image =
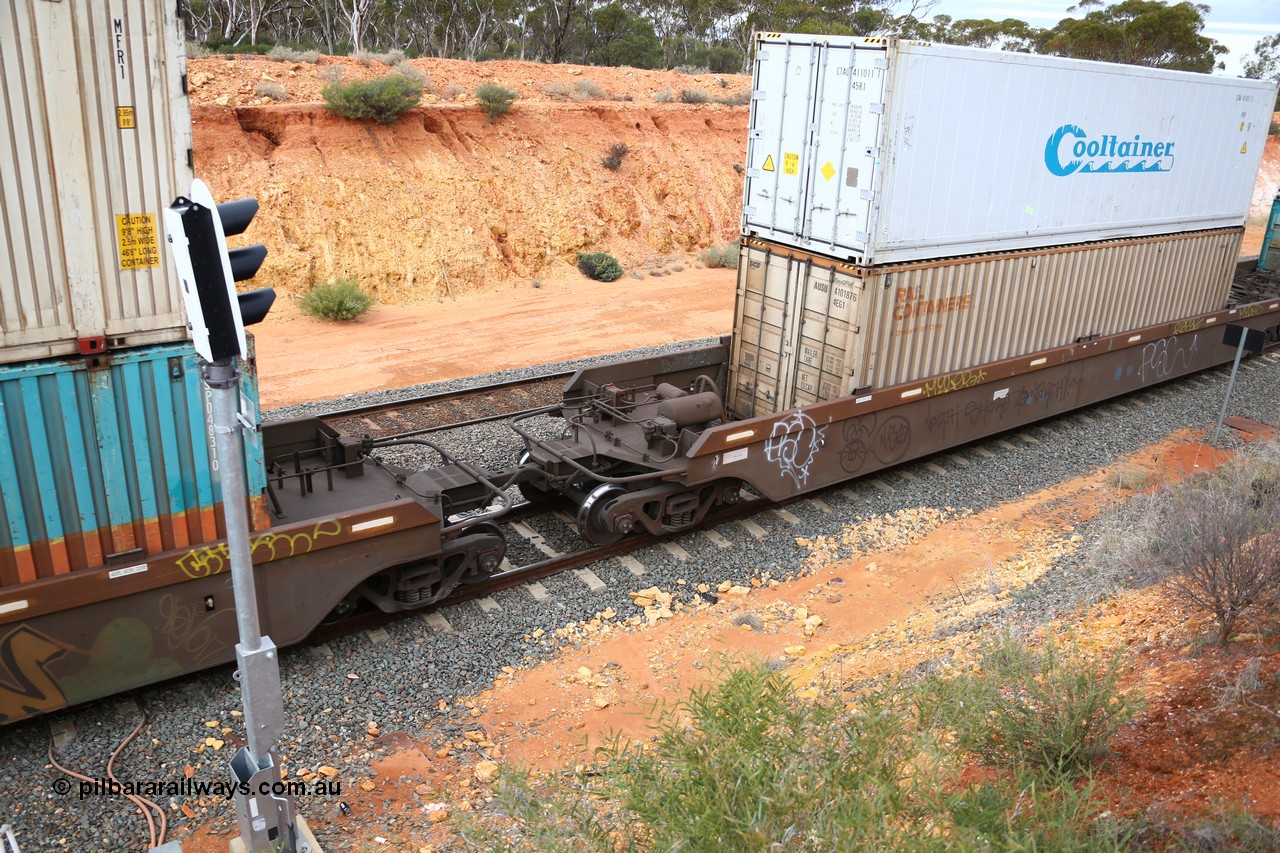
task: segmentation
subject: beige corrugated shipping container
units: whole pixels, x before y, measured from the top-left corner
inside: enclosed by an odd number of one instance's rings
[[[0,363],[185,339],[187,332],[173,264],[164,255],[160,211],[190,187],[192,178],[190,109],[185,84],[182,26],[175,0],[65,0],[0,0],[0,106],[10,123],[0,142]]]
[[[1216,310],[1225,304],[1243,233],[1235,228],[865,268],[755,239],[744,240],[739,267],[729,407],[739,417],[756,416],[963,369],[1042,350]]]

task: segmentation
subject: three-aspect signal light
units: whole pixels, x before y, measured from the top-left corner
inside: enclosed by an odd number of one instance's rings
[[[163,212],[167,238],[178,274],[196,353],[212,364],[245,355],[247,349],[244,327],[259,322],[265,317],[276,296],[270,287],[237,294],[234,282],[252,279],[265,259],[268,250],[260,243],[228,252],[225,236],[243,233],[258,211],[257,199],[249,198],[217,204],[205,183],[198,179],[193,181],[190,193],[177,199]]]

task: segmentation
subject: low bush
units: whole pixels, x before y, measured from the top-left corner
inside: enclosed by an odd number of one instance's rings
[[[479,86],[475,92],[475,96],[490,123],[494,122],[499,117],[509,113],[513,101],[518,98],[518,93],[494,83],[486,83]]]
[[[623,270],[616,258],[606,253],[599,252],[581,253],[577,255],[577,266],[582,273],[592,279],[607,282],[613,281],[621,277]]]
[[[623,143],[619,142],[611,145],[607,154],[602,160],[602,165],[611,170],[617,170],[621,165],[624,157],[629,153],[629,148]]]
[[[1201,475],[1170,488],[1154,497],[1140,535],[1149,572],[1157,579],[1167,579],[1178,596],[1188,605],[1211,613],[1217,624],[1217,643],[1227,643],[1240,617],[1263,607],[1274,607],[1280,594],[1280,445],[1272,442],[1251,451],[1210,475]]]
[[[661,103],[669,103],[675,101],[675,96],[671,89],[662,90],[654,94],[654,101]]]
[[[727,243],[709,248],[700,255],[700,259],[705,266],[712,268],[736,268],[739,260],[739,245],[735,243]]]
[[[1121,691],[1119,683],[1121,659],[1116,655],[1103,665],[1086,659],[1076,647],[1064,649],[1051,641],[1035,649],[1020,640],[1006,635],[984,646],[978,673],[947,680],[934,679],[920,697],[924,720],[934,719],[955,729],[960,745],[973,749],[994,765],[1020,765],[1066,777],[1081,771],[1105,752],[1111,739],[1137,712],[1141,703]]]
[[[430,85],[428,75],[423,71],[417,68],[408,60],[404,60],[394,65],[394,72],[416,83],[425,90],[430,90]]]
[[[196,41],[188,40],[185,43],[185,54],[188,59],[205,57],[210,55],[210,50],[205,44]]]
[[[320,55],[319,50],[307,49],[297,49],[282,45],[275,45],[267,54],[268,58],[275,61],[288,62],[315,63]]]
[[[317,285],[299,300],[300,307],[309,315],[327,319],[344,321],[354,319],[366,312],[374,304],[374,297],[360,289],[354,279],[343,279],[324,284]]]
[[[575,85],[576,91],[572,97],[576,101],[601,100],[607,100],[609,96],[607,92],[600,86],[590,81],[584,80],[578,80]]]
[[[262,81],[254,85],[254,93],[260,97],[264,97],[269,98],[274,101],[283,101],[288,99],[288,93],[284,86],[279,83],[271,81]]]
[[[709,102],[711,98],[706,92],[700,89],[683,89],[680,95],[680,99],[683,103],[690,104],[700,104]]]
[[[484,814],[461,818],[461,835],[478,849],[632,851],[704,850],[745,851],[797,850],[1120,850],[1129,839],[1105,814],[1090,785],[1039,776],[1025,770],[997,776],[994,782],[962,783],[963,756],[951,741],[918,722],[911,701],[915,687],[895,687],[859,696],[853,706],[834,698],[799,699],[786,676],[765,665],[734,668],[707,687],[694,689],[685,703],[659,708],[652,739],[641,746],[618,739],[597,752],[601,761],[562,786],[542,785],[529,776],[504,775],[494,794],[512,823],[497,824]]]
[[[368,51],[359,51],[354,54],[354,58],[363,65],[369,66],[375,63],[381,63],[392,67],[406,60],[406,55],[402,50],[393,49],[384,52]]]
[[[750,90],[743,90],[743,91],[724,97],[717,99],[717,102],[729,106],[740,106],[749,104],[751,99],[751,94]]]
[[[332,83],[324,87],[322,94],[328,110],[342,117],[358,120],[373,120],[380,124],[391,124],[397,121],[401,115],[419,104],[423,92],[422,85],[398,73],[365,81],[354,81],[347,83]]]

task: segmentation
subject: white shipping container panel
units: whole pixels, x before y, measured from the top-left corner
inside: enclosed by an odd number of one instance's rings
[[[0,363],[184,339],[187,335],[176,277],[164,250],[161,210],[186,191],[192,181],[190,109],[185,85],[182,27],[174,0],[66,0],[0,0],[0,103],[10,126],[0,141]]]
[[[1237,228],[928,262],[860,267],[758,240],[746,240],[740,257],[728,408],[739,417],[759,416],[911,381],[947,374],[1092,338],[1216,311],[1226,304],[1242,236]]]
[[[866,265],[1236,226],[1244,223],[1265,142],[1275,96],[1275,83],[1024,54],[889,40],[829,36],[761,34],[757,39],[744,197],[743,234]]]

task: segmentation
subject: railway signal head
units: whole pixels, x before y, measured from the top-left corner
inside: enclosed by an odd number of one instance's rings
[[[274,290],[267,288],[236,294],[235,282],[252,279],[265,259],[268,250],[260,244],[228,251],[225,236],[243,233],[258,211],[258,202],[252,198],[217,204],[205,183],[196,179],[188,196],[178,198],[164,213],[167,239],[179,277],[195,349],[202,358],[211,363],[245,355],[246,350],[244,326],[262,321],[274,300]]]

